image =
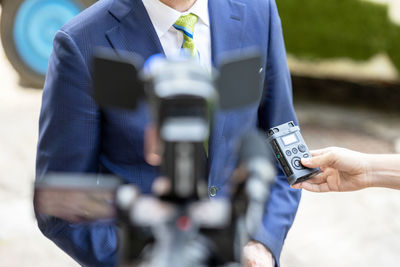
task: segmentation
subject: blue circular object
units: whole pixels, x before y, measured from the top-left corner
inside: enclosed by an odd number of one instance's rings
[[[68,21],[83,10],[83,6],[72,0],[26,0],[20,7],[16,16],[14,30],[14,40],[17,51],[23,61],[36,72],[45,76],[47,70],[48,62],[52,49],[53,38],[58,30]]]

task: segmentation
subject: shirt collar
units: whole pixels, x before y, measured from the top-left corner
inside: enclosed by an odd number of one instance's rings
[[[181,15],[185,15],[189,13],[192,13],[198,16],[201,21],[206,25],[209,26],[208,0],[197,0],[193,6],[186,12],[182,13],[164,4],[158,0],[142,0],[148,14],[152,22],[158,36],[160,37],[164,35],[168,31]]]
[[[184,14],[191,13],[192,13],[198,16],[201,21],[207,26],[209,26],[210,22],[209,21],[208,2],[208,0],[197,0],[190,10],[189,10]]]

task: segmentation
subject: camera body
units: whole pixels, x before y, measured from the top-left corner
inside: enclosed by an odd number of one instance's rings
[[[162,162],[161,171],[162,175],[170,179],[171,185],[170,193],[163,197],[171,201],[190,201],[207,198],[206,147],[210,132],[210,126],[212,118],[212,108],[217,100],[217,91],[212,77],[208,71],[197,62],[189,59],[181,58],[167,60],[163,57],[157,56],[147,61],[144,70],[145,89],[152,107],[155,123],[161,143]]]
[[[310,168],[304,167],[301,163],[301,158],[307,158],[312,156],[301,134],[299,127],[295,125],[293,121],[291,121],[272,128],[267,132],[267,140],[271,147],[276,158],[280,164],[284,173],[286,176],[288,181],[291,185],[305,181],[311,178],[320,172],[320,168]]]

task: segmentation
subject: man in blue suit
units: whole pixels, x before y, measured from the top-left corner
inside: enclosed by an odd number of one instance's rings
[[[238,136],[253,128],[258,127],[264,130],[291,120],[296,121],[292,101],[291,82],[287,64],[280,20],[275,0],[101,0],[73,19],[58,32],[54,41],[54,50],[50,60],[43,96],[37,157],[37,179],[41,179],[47,172],[113,173],[123,178],[126,182],[138,185],[144,193],[150,193],[152,183],[159,173],[144,160],[143,148],[145,127],[149,120],[144,104],[133,112],[113,110],[100,111],[91,95],[92,75],[91,61],[94,48],[99,46],[138,53],[145,59],[157,53],[171,54],[182,45],[183,34],[172,24],[183,13],[195,14],[198,20],[194,30],[194,43],[198,49],[201,63],[209,68],[218,68],[225,53],[251,47],[263,48],[264,93],[259,105],[232,112],[218,113],[209,146],[209,183],[210,197],[218,197],[227,193],[230,175],[238,160],[233,152]],[[118,248],[115,225],[107,225],[95,223],[89,225],[71,224],[59,218],[38,215],[38,223],[42,232],[79,263],[85,266],[116,266]],[[290,188],[282,172],[279,168],[276,182],[271,188],[271,193],[263,220],[263,226],[244,249],[245,263],[250,266],[279,266],[279,258],[285,238],[293,222],[300,198],[300,192]]]

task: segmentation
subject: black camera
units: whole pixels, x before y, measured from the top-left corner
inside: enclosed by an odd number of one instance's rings
[[[310,168],[304,167],[301,163],[301,158],[307,158],[312,156],[301,134],[299,127],[295,125],[293,121],[291,121],[272,128],[267,133],[267,140],[270,145],[288,180],[291,185],[305,181],[311,178],[320,172],[320,169],[316,168]]]

